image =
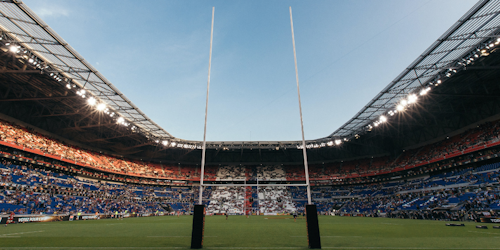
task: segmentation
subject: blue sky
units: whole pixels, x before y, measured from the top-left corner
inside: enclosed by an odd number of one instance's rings
[[[258,1],[194,1],[72,0],[22,0],[77,51],[154,121],[175,137],[192,140],[202,140],[209,52],[211,7],[215,7],[214,37],[207,134],[207,141],[281,141],[301,139],[289,14],[288,7],[292,6],[306,140],[328,136],[353,116],[477,2],[469,0],[418,0]]]

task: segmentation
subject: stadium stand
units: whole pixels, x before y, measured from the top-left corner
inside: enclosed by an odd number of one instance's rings
[[[481,161],[493,161],[498,157],[500,120],[485,123],[443,140],[413,149],[406,150],[393,159],[387,156],[356,159],[322,164],[310,164],[310,174],[313,185],[312,198],[320,213],[355,216],[383,216],[400,218],[447,219],[459,220],[479,218],[477,211],[499,210],[499,162],[482,165],[472,164]],[[190,213],[193,207],[193,201],[199,189],[186,181],[196,181],[200,179],[199,167],[148,162],[122,158],[72,146],[17,125],[0,120],[0,136],[2,147],[0,153],[3,157],[1,185],[3,191],[0,197],[0,211],[22,213],[110,213],[116,210],[149,213],[154,211]],[[274,214],[303,212],[307,200],[305,187],[269,187],[206,187],[203,192],[203,201],[207,206],[207,213],[245,214],[249,213]],[[205,181],[304,181],[304,173],[301,165],[269,165],[247,166],[226,165],[222,166],[205,166]],[[176,188],[174,181],[183,181]],[[392,180],[399,176],[404,180]],[[18,161],[24,159],[24,165]]]

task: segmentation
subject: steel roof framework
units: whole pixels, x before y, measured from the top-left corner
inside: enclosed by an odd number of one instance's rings
[[[62,75],[73,85],[77,85],[77,89],[84,89],[97,99],[106,103],[107,107],[115,112],[131,123],[147,136],[153,138],[173,139],[174,137],[154,122],[148,117],[136,106],[128,99],[108,80],[93,67],[68,44],[60,37],[30,9],[21,1],[15,0],[4,0],[0,7],[0,28],[5,36],[6,35],[18,44],[43,61],[47,68],[41,69],[54,73],[58,73]]]
[[[418,93],[417,91],[440,79],[444,82],[448,76],[446,73],[458,70],[466,69],[466,64],[463,63],[464,58],[482,47],[485,42],[498,37],[500,29],[500,0],[482,0],[477,3],[422,54],[362,109],[357,114],[329,136],[329,138],[351,137],[363,133],[372,122],[377,120],[382,115],[395,108],[397,104],[411,93]]]
[[[477,50],[481,49],[485,42],[498,37],[500,29],[500,0],[481,0],[387,86],[360,111],[352,118],[329,136],[314,140],[307,140],[307,148],[316,148],[335,145],[334,141],[348,140],[364,132],[368,126],[378,119],[382,115],[395,108],[397,104],[411,93],[415,93],[438,79],[446,80],[448,72],[466,69],[467,65],[463,63],[466,57]],[[0,28],[3,33],[43,61],[47,68],[41,70],[58,73],[80,89],[84,89],[100,100],[104,102],[114,111],[139,128],[142,133],[152,140],[168,140],[175,143],[172,147],[193,149],[200,148],[201,142],[184,140],[174,137],[150,119],[69,45],[60,37],[31,10],[19,0],[0,0]],[[227,149],[242,148],[267,148],[271,149],[288,148],[295,148],[301,145],[299,141],[272,142],[266,141],[241,142],[207,142],[207,148]]]

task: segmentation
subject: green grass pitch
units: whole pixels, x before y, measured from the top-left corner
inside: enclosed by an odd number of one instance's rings
[[[189,249],[191,237],[192,216],[170,217],[160,217],[126,218],[122,220],[108,219],[98,220],[16,224],[0,228],[0,249]],[[319,216],[322,249],[500,249],[500,230],[492,228],[493,224],[484,224],[490,229],[475,229],[479,223],[466,222],[464,227],[446,227],[444,221],[431,221],[375,218]],[[305,219],[301,217],[295,222],[291,216],[252,216],[248,219],[244,216],[232,216],[226,221],[225,216],[206,216],[204,249],[307,249],[307,236]]]

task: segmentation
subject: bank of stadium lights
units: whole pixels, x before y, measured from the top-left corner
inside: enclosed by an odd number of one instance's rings
[[[0,34],[0,41],[5,41],[4,46],[12,53],[16,54],[17,57],[23,60],[27,64],[31,65],[36,68],[40,70],[41,73],[46,75],[59,82],[68,89],[76,89],[77,85],[71,83],[71,79],[65,77],[54,69],[49,66],[42,60],[28,50],[24,48],[17,43],[8,41],[9,39]],[[98,100],[91,96],[87,98],[86,90],[80,89],[75,92],[82,98],[87,100],[85,101],[91,106],[95,107],[96,111],[103,112],[113,118],[115,117],[117,119],[117,123],[127,127],[131,124],[123,119],[125,118],[119,116],[114,112],[110,111],[106,104],[102,102],[98,102]],[[132,126],[133,131],[137,132],[137,126]]]
[[[428,83],[428,85],[421,88],[417,91],[408,95],[407,97],[401,100],[395,105],[395,109],[391,109],[384,114],[380,116],[378,120],[371,123],[366,126],[366,131],[371,131],[374,127],[378,127],[382,123],[387,122],[387,118],[385,115],[393,116],[399,112],[404,112],[407,108],[413,104],[417,103],[419,96],[424,96],[430,92],[434,86],[436,87],[442,84],[446,78],[450,78],[460,70],[465,69],[469,65],[473,63],[480,57],[484,57],[489,55],[492,49],[500,45],[500,37],[497,37],[478,46],[476,49],[456,63],[457,67],[451,67],[443,72],[433,80]]]

